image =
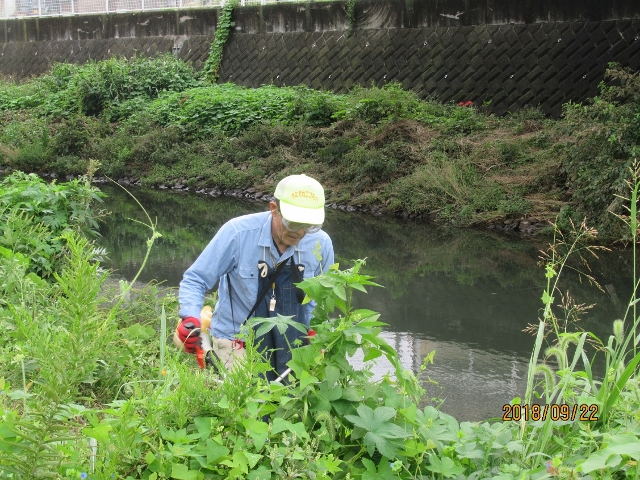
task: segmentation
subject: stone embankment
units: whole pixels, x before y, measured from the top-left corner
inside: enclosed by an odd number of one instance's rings
[[[170,183],[162,184],[154,188],[162,190],[170,190],[184,193],[188,192],[215,197],[224,196],[267,202],[274,199],[271,193],[261,191],[254,187],[242,189],[224,189],[189,186],[187,181],[181,180]],[[493,231],[527,237],[534,235],[543,229],[549,227],[549,221],[534,218],[520,218],[516,219],[509,219],[496,223],[489,224],[486,228]],[[404,211],[397,211],[389,212],[381,206],[369,206],[328,203],[327,208],[335,209],[348,212],[356,212],[378,216],[388,215],[408,220],[428,222],[435,221],[436,215],[430,213],[414,214]],[[138,178],[125,177],[117,179],[117,183],[123,186],[142,186],[142,181]],[[69,181],[75,179],[74,175],[60,176],[52,172],[51,174],[41,174],[42,177]],[[107,183],[111,181],[105,177],[95,177],[94,183]]]

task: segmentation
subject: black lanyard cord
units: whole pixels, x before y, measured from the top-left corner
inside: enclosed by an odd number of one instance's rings
[[[256,301],[249,313],[241,325],[244,325],[258,307],[260,303],[264,298],[271,287],[282,272],[287,261],[286,260],[277,265],[276,270],[269,275],[262,289],[259,293]],[[227,273],[226,277],[228,286],[230,301],[231,314],[234,327],[235,332],[235,318],[233,313],[232,296],[232,289],[229,274]],[[292,268],[295,268],[293,261],[293,255],[291,259]]]

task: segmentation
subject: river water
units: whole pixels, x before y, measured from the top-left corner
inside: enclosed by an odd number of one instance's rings
[[[385,288],[369,288],[368,294],[356,295],[356,307],[375,310],[388,325],[381,334],[397,350],[404,365],[420,376],[427,393],[426,400],[462,421],[478,421],[502,416],[502,405],[524,394],[528,364],[535,338],[522,330],[531,324],[537,325],[542,305],[540,298],[546,285],[545,270],[539,263],[541,253],[548,245],[486,231],[440,228],[430,224],[328,209],[324,228],[333,240],[336,258],[342,269],[351,266],[354,259],[367,258],[363,273],[371,275]],[[215,198],[194,193],[133,189],[133,193],[157,226],[162,238],[157,240],[140,281],[162,281],[165,286],[177,286],[183,274],[222,224],[234,216],[266,210],[268,203],[224,197]],[[591,273],[605,291],[601,291],[569,269],[561,277],[560,287],[582,304],[596,304],[577,324],[605,339],[610,333],[613,320],[622,317],[631,291],[631,264],[629,252],[612,251],[590,261]],[[109,195],[103,206],[111,212],[102,225],[100,243],[108,249],[109,264],[118,275],[132,280],[144,257],[150,231],[133,220],[148,221],[138,204],[118,187],[106,185],[100,188]],[[434,364],[420,370],[424,357],[435,349]],[[382,362],[375,368],[380,375],[386,371]]]

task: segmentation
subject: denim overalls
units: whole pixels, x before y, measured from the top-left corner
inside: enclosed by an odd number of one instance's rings
[[[260,273],[258,280],[258,293],[267,285],[270,285],[266,295],[261,299],[256,308],[255,317],[262,317],[266,318],[275,317],[279,314],[285,316],[295,316],[291,319],[305,325],[305,309],[301,303],[304,298],[304,292],[293,284],[303,280],[304,265],[294,264],[293,256],[283,261],[286,263],[274,283],[271,279],[276,271],[265,262],[261,260],[258,265]],[[283,336],[275,326],[264,335],[256,338],[255,342],[259,351],[263,352],[270,361],[274,370],[266,373],[267,381],[273,381],[288,368],[286,364],[292,357],[290,350],[295,347],[294,343],[297,339],[304,340],[305,334],[289,326]],[[275,299],[275,305],[271,307]]]

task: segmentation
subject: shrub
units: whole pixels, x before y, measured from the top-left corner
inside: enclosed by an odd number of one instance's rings
[[[358,137],[351,138],[347,137],[336,137],[338,138],[331,139],[328,145],[318,150],[317,157],[321,162],[330,165],[335,165],[341,163],[344,157],[352,151],[362,140]]]
[[[34,174],[27,175],[21,172],[15,172],[0,182],[0,244],[14,252],[22,253],[29,257],[32,271],[46,279],[61,268],[60,262],[64,243],[60,235],[68,229],[92,235],[97,233],[97,219],[99,211],[94,210],[93,203],[100,200],[99,191],[84,180],[76,180],[63,184],[48,184]]]
[[[79,71],[74,85],[79,101],[81,111],[86,115],[97,116],[107,108],[126,100],[140,97],[150,99],[157,98],[162,91],[182,91],[198,84],[193,69],[170,54],[155,58],[141,58],[128,61],[114,58],[100,62],[87,64]],[[111,119],[116,119],[112,113]]]
[[[99,120],[89,117],[78,115],[74,115],[64,119],[58,124],[54,125],[53,139],[51,147],[52,153],[59,156],[80,156],[91,157],[95,148],[95,144],[104,136],[109,133],[108,126]]]
[[[47,147],[41,143],[31,143],[17,149],[16,153],[11,162],[17,167],[21,167],[30,171],[45,171],[50,164],[51,152]]]
[[[236,135],[260,123],[272,124],[276,123],[305,122],[316,125],[325,123],[333,108],[329,94],[314,91],[305,87],[283,87],[265,86],[253,89],[228,84],[196,88],[165,96],[149,105],[147,110],[154,120],[162,125],[174,124],[182,126],[187,133],[200,137],[208,135],[217,130]]]
[[[606,77],[611,83],[608,85],[603,82],[600,86],[600,95],[588,104],[565,104],[564,114],[568,123],[576,134],[578,140],[569,150],[563,165],[563,169],[567,176],[567,180],[580,215],[589,217],[592,221],[608,229],[615,228],[613,220],[608,211],[610,207],[616,213],[620,213],[612,199],[624,192],[634,158],[640,157],[640,97],[637,92],[640,88],[640,75],[612,63],[607,70]]]
[[[367,89],[360,87],[354,88],[345,99],[346,105],[345,109],[336,113],[335,117],[341,119],[360,119],[372,124],[377,124],[388,120],[400,118],[411,118],[419,107],[419,101],[417,96],[414,92],[403,90],[400,83],[392,82],[380,88],[375,86]]]

